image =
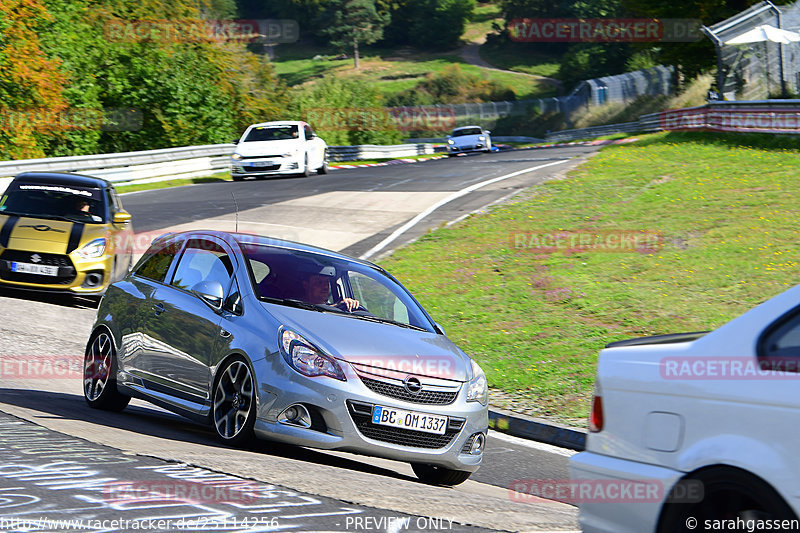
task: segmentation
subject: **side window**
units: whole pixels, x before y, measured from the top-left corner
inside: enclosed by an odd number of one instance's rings
[[[239,315],[243,314],[241,294],[236,279],[234,278],[228,295],[223,303],[223,309],[233,314]]]
[[[776,327],[767,332],[762,338],[759,343],[758,353],[759,357],[785,357],[800,358],[800,313],[795,315]]]
[[[118,211],[117,207],[114,200],[113,195],[109,189],[105,189],[106,204],[107,204],[110,215],[113,216],[114,213]]]
[[[164,282],[170,266],[176,254],[180,249],[180,242],[173,241],[159,248],[149,250],[146,255],[141,261],[135,272],[135,275],[155,281]]]
[[[188,290],[201,281],[218,281],[225,290],[229,286],[233,271],[231,260],[225,251],[217,244],[211,241],[199,239],[192,239],[187,245],[176,268],[171,285]]]
[[[409,324],[409,315],[407,307],[386,287],[374,279],[365,275],[355,272],[350,272],[349,276],[350,284],[354,294],[354,298],[371,313],[377,316],[406,324]]]

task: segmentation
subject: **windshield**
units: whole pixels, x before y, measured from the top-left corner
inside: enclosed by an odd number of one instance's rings
[[[286,140],[297,139],[299,134],[299,130],[297,125],[287,125],[285,126],[277,126],[255,127],[251,129],[244,141],[245,142],[267,141],[280,140]]]
[[[251,272],[257,295],[264,300],[287,305],[311,307],[325,311],[346,313],[341,303],[346,298],[358,300],[359,307],[347,315],[366,320],[378,320],[399,325],[433,331],[433,326],[422,310],[404,288],[380,271],[362,264],[305,251],[291,250],[258,244],[242,244],[243,249]]]
[[[456,137],[470,135],[480,135],[483,133],[480,127],[476,127],[472,128],[467,128],[455,130],[452,133],[452,137]]]
[[[72,221],[84,223],[102,223],[106,221],[105,207],[101,189],[67,185],[13,182],[0,199],[0,214],[13,214],[25,216],[45,218],[65,218]]]

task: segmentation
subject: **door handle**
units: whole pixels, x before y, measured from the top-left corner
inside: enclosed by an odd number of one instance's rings
[[[159,303],[152,306],[155,313],[155,316],[158,316],[164,312],[165,312],[165,308],[164,308],[163,304]]]

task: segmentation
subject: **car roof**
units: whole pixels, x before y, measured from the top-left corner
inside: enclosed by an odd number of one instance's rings
[[[63,172],[26,172],[15,176],[14,181],[24,181],[30,183],[52,184],[79,186],[89,188],[97,188],[101,189],[105,188],[112,187],[111,183],[104,179],[92,176]]]
[[[306,123],[302,121],[274,121],[270,122],[266,122],[253,124],[248,127],[251,128],[256,127],[273,126],[277,126],[300,125],[305,125]]]
[[[376,269],[382,272],[385,272],[383,268],[373,263],[323,248],[297,242],[252,234],[229,232],[214,230],[191,230],[178,233],[168,233],[159,237],[157,240],[168,237],[187,236],[212,236],[224,239],[233,238],[238,244],[253,244],[269,246],[290,250],[308,252],[326,256],[335,259],[356,263]]]
[[[477,128],[482,130],[484,129],[480,126],[476,125],[471,125],[473,126],[464,126],[452,129],[454,130],[452,131],[456,131],[464,129],[470,129]]]

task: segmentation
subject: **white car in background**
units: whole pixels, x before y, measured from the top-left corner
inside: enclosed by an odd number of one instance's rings
[[[324,140],[317,136],[307,123],[300,121],[281,121],[255,124],[248,127],[240,139],[236,142],[237,146],[232,156],[232,164],[231,173],[234,181],[240,181],[249,176],[290,175],[308,176],[313,170],[322,175],[328,172],[327,145]]]
[[[646,501],[627,498],[603,498],[579,500],[581,526],[585,533],[665,533],[711,531],[799,531],[800,507],[800,371],[800,285],[773,298],[712,332],[664,335],[611,343],[600,354],[586,450],[570,458],[571,485],[607,488],[609,483],[637,482],[655,489]]]
[[[447,139],[448,146],[447,147],[449,156],[457,155],[461,153],[474,152],[489,152],[493,149],[489,130],[484,130],[479,126],[466,126],[454,129]]]

